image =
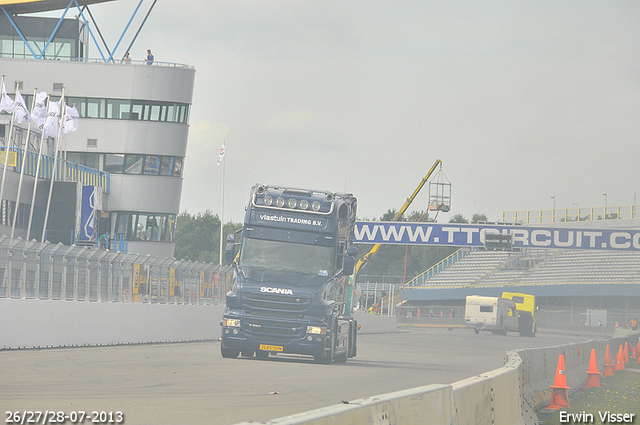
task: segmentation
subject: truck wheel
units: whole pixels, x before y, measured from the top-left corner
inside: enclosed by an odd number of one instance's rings
[[[242,350],[240,353],[241,356],[244,357],[248,358],[252,358],[254,354],[254,351],[252,350]]]
[[[330,333],[330,337],[327,343],[330,346],[324,349],[324,355],[314,356],[314,358],[317,363],[330,364],[334,363],[334,354],[337,328],[336,321],[332,320],[333,325],[331,326]]]
[[[479,329],[478,328],[474,328],[474,331],[476,335],[480,333]]]
[[[240,351],[236,349],[232,349],[223,347],[221,342],[221,354],[223,358],[237,358],[240,352]]]
[[[334,359],[335,363],[341,363],[343,364],[347,362],[347,355],[345,352],[344,354],[336,355],[335,354]]]
[[[258,350],[257,352],[256,350],[256,357],[259,359],[267,359],[269,355],[269,352],[267,351]]]

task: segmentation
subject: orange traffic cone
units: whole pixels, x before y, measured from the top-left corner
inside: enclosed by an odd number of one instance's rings
[[[625,344],[623,352],[624,354],[624,363],[627,364],[628,364],[630,360],[629,357],[629,346],[628,341],[625,341]]]
[[[551,409],[557,409],[569,407],[568,390],[566,375],[565,368],[564,355],[560,355],[559,358],[555,376],[554,383],[550,388],[553,388],[550,405],[546,408]]]
[[[613,370],[614,365],[611,359],[610,348],[609,344],[607,344],[606,349],[604,365],[604,371],[603,376],[614,376],[614,368]]]
[[[615,370],[625,370],[624,358],[624,354],[622,344],[621,346],[620,344],[618,353],[616,357],[616,363],[614,369]]]
[[[603,374],[598,371],[596,355],[596,351],[593,347],[591,352],[589,368],[587,372],[588,376],[585,388],[596,387],[600,387],[599,375]]]

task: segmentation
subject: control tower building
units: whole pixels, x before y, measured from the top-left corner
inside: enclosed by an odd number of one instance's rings
[[[17,238],[41,240],[41,232],[50,242],[79,243],[78,234],[81,227],[82,187],[95,186],[101,194],[94,202],[95,229],[86,244],[93,243],[103,234],[109,235],[110,246],[145,255],[174,257],[176,218],[179,212],[195,74],[192,66],[166,62],[123,61],[124,49],[120,47],[112,51],[96,42],[102,38],[88,8],[110,0],[84,0],[80,5],[74,0],[19,1],[0,0],[0,69],[9,97],[13,99],[18,91],[22,94],[28,107],[33,103],[35,89],[49,93],[51,101],[58,101],[63,95],[68,106],[77,108],[79,116],[78,130],[66,135],[59,146],[58,161],[52,161],[55,154],[50,138],[44,149],[39,178],[35,177],[35,165],[41,138],[39,129],[26,123],[12,125],[12,114],[0,112],[0,151],[17,153],[7,155],[7,170],[3,171],[4,157],[0,158],[3,181],[0,233]],[[34,13],[60,11],[61,18],[33,16]],[[62,173],[47,171],[52,162],[64,167]],[[51,181],[54,181],[51,202],[48,197]],[[24,149],[25,171],[21,174]],[[30,214],[34,225],[28,226]],[[135,50],[147,50],[145,45]],[[128,49],[135,43],[135,35]]]

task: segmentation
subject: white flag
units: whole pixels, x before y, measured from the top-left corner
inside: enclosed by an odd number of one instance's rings
[[[36,93],[35,104],[32,113],[32,119],[38,124],[40,124],[40,120],[44,121],[47,116],[46,104],[47,94],[46,92]]]
[[[0,103],[0,112],[5,111],[10,113],[14,111],[15,106],[15,102],[8,96],[6,92],[6,88],[4,83],[3,81],[2,87],[2,91]]]
[[[18,90],[16,90],[15,102],[15,106],[14,113],[18,123],[30,122],[31,118],[31,115],[26,106],[26,104],[22,96]]]
[[[219,153],[219,159],[218,157],[217,165],[220,166],[222,162],[226,152],[226,150],[224,142],[223,143]]]
[[[60,102],[49,102],[47,117],[44,124],[44,132],[45,137],[57,137],[58,126],[60,115]]]
[[[63,121],[63,133],[65,134],[76,131],[78,127],[79,119],[79,113],[75,107],[67,107],[65,113]]]

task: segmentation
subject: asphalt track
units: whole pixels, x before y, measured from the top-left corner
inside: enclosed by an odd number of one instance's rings
[[[568,336],[540,331],[535,338],[521,338],[516,335],[496,336],[484,332],[478,335],[467,329],[425,328],[400,328],[399,332],[391,334],[368,334],[359,336],[358,356],[342,365],[315,364],[311,358],[279,354],[266,360],[250,359],[223,359],[220,355],[218,342],[0,351],[0,404],[5,424],[8,417],[7,411],[61,411],[69,414],[74,411],[123,412],[126,425],[159,424],[233,424],[243,421],[263,421],[357,399],[430,384],[447,384],[501,367],[506,353],[509,349],[552,346],[595,338],[588,336]]]

